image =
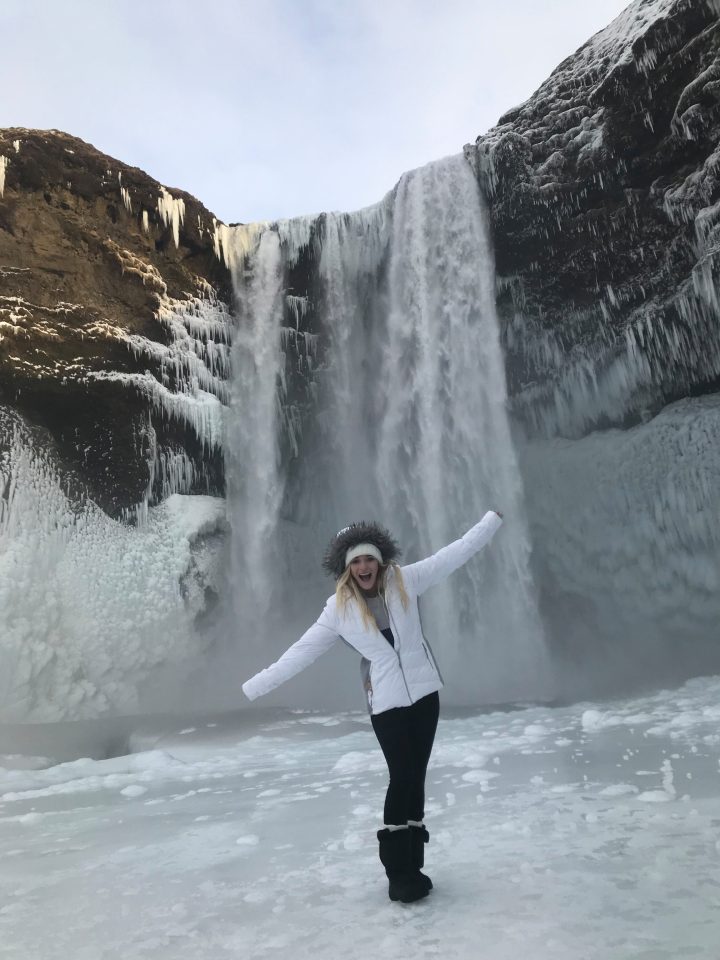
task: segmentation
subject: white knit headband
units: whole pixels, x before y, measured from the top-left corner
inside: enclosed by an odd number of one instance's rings
[[[352,560],[360,556],[364,556],[368,555],[374,557],[381,565],[383,562],[381,552],[375,545],[368,543],[361,543],[356,546],[351,548],[346,552],[345,561],[345,568],[349,565]]]

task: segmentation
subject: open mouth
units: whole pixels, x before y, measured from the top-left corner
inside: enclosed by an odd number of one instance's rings
[[[373,573],[367,573],[365,574],[359,574],[359,579],[362,584],[370,584],[373,577]]]

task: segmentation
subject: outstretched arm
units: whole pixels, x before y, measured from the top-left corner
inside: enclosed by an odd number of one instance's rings
[[[480,522],[470,529],[464,536],[443,548],[428,558],[402,568],[402,574],[408,585],[419,596],[429,588],[441,582],[483,548],[492,538],[502,523],[502,516],[493,511],[488,511]]]
[[[323,621],[327,619],[325,610],[319,619],[277,661],[248,680],[241,686],[248,699],[253,700],[270,692],[294,676],[312,663],[322,654],[331,648],[339,636],[334,630]]]

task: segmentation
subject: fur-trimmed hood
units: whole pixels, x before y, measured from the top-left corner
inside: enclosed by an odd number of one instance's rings
[[[323,566],[326,571],[337,579],[342,575],[345,569],[345,558],[348,550],[362,543],[369,543],[374,545],[381,553],[384,565],[394,561],[401,556],[401,551],[397,543],[386,529],[373,522],[356,522],[340,530],[330,542],[325,552],[323,560]]]

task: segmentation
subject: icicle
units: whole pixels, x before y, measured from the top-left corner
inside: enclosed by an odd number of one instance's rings
[[[179,247],[179,240],[180,226],[184,222],[185,210],[185,202],[180,198],[174,198],[165,187],[161,186],[161,193],[158,199],[158,211],[166,226],[172,226],[173,235],[176,247]]]
[[[4,196],[5,181],[6,171],[9,164],[9,159],[3,155],[0,155],[0,199]]]
[[[287,295],[285,299],[291,314],[295,320],[296,330],[299,330],[299,325],[302,318],[304,318],[308,308],[308,298],[291,295]]]

